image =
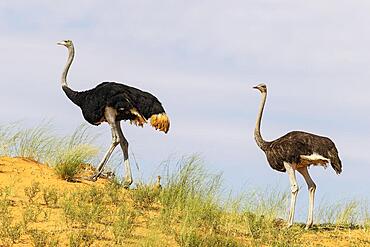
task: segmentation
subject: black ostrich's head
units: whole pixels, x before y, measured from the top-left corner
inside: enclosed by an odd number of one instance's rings
[[[68,48],[73,47],[73,42],[70,40],[64,40],[62,41],[61,41],[56,44],[61,45],[62,45]]]
[[[267,91],[267,86],[263,83],[262,83],[258,84],[258,85],[253,87],[254,89],[258,89],[261,93],[266,93]]]

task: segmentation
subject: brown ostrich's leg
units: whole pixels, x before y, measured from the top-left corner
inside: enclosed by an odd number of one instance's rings
[[[303,168],[296,169],[304,178],[308,186],[309,196],[309,203],[308,216],[306,225],[305,229],[306,229],[310,228],[313,224],[313,215],[314,201],[314,197],[316,189],[316,185],[313,181],[308,172],[307,167],[303,167]]]
[[[290,183],[291,187],[291,197],[290,210],[288,220],[288,227],[292,226],[293,224],[295,209],[296,200],[299,189],[296,179],[295,172],[291,164],[284,162],[284,166],[289,176]]]

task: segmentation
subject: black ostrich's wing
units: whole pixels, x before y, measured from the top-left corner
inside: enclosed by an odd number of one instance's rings
[[[107,100],[107,106],[111,107],[117,110],[118,111],[129,111],[129,110],[134,108],[135,107],[133,103],[130,101],[130,97],[124,92],[120,92],[115,95],[113,95],[109,98]]]
[[[122,87],[116,86],[120,84],[109,82],[103,82],[94,88],[80,93],[80,99],[81,103],[80,106],[85,120],[92,124],[97,125],[104,121],[104,113],[106,107],[112,107],[117,110],[118,113],[123,112],[129,112],[133,105],[129,102],[129,98],[125,93]],[[126,114],[119,120],[129,120],[133,117],[130,114]]]
[[[129,101],[132,102],[135,107],[142,116],[146,119],[150,119],[150,124],[156,129],[162,131],[166,133],[169,131],[170,125],[170,121],[160,101],[153,95],[147,92],[142,91],[138,89],[130,87],[127,87],[127,96],[129,96]],[[142,125],[139,118],[139,124],[137,125]]]
[[[148,119],[153,115],[162,113],[166,113],[161,103],[155,96],[150,93],[142,91],[138,89],[130,87],[128,87],[127,90],[127,95],[132,103],[133,103],[140,113],[147,119]]]
[[[129,96],[125,92],[121,92],[117,94],[108,99],[107,106],[114,108],[116,110],[118,114],[117,116],[117,120],[136,120],[138,117],[140,120],[140,124],[138,125],[141,125],[146,122],[146,120],[142,115],[135,105],[131,100]]]
[[[133,107],[143,116],[147,119],[153,115],[165,112],[159,100],[153,95],[149,93],[133,87],[124,84],[112,82],[103,82],[96,87],[96,91],[99,91],[99,94],[103,94],[106,96],[107,104],[115,108],[127,108]]]

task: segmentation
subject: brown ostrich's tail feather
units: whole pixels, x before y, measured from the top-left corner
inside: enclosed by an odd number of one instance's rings
[[[342,164],[338,154],[338,152],[336,148],[332,148],[334,149],[330,150],[328,154],[329,154],[330,162],[332,167],[338,175],[342,172]]]
[[[167,133],[169,129],[170,125],[170,121],[168,117],[165,113],[159,113],[161,114],[156,114],[151,116],[151,120],[150,122],[151,124],[154,128],[164,132]]]

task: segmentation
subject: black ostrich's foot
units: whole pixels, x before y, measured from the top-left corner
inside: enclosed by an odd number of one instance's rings
[[[133,182],[131,178],[129,179],[126,178],[123,183],[123,188],[128,189],[129,189],[129,188],[132,183]]]
[[[294,223],[290,224],[288,223],[285,227],[286,229],[291,228],[292,228],[293,224]]]
[[[86,177],[83,178],[88,181],[96,182],[98,178],[98,176],[99,175],[95,174],[94,175]]]

